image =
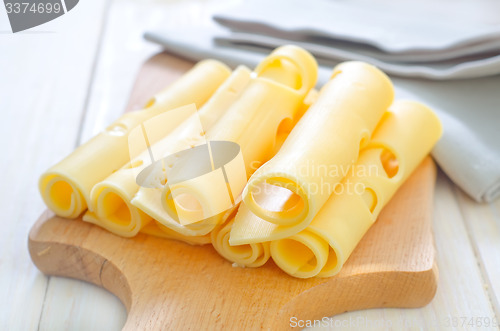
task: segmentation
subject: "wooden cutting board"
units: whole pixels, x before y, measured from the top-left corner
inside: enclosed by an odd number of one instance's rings
[[[338,275],[327,279],[295,279],[282,272],[270,261],[262,268],[236,268],[217,254],[210,245],[198,247],[141,234],[131,239],[121,238],[80,219],[69,220],[58,217],[48,211],[43,213],[29,233],[29,249],[33,262],[45,274],[75,278],[96,284],[114,293],[126,306],[128,315],[124,330],[221,329],[235,330],[258,329],[282,330],[291,328],[290,319],[294,317],[298,320],[314,320],[348,311],[380,307],[421,307],[430,302],[436,291],[438,277],[432,233],[432,208],[436,169],[431,159],[427,158],[383,210],[377,222],[368,232]],[[151,94],[160,89],[191,67],[192,63],[161,53],[148,60],[139,73],[127,110],[140,108]]]

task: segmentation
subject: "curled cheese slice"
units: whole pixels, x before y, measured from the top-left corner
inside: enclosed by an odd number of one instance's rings
[[[157,95],[152,101],[148,102],[149,107],[143,110],[127,113],[108,127],[107,129],[79,147],[68,156],[45,172],[39,180],[39,189],[42,197],[47,206],[58,215],[67,218],[76,218],[86,209],[90,200],[90,193],[95,184],[104,179],[114,171],[120,168],[130,160],[128,144],[128,134],[133,128],[147,120],[164,112],[187,104],[194,103],[201,107],[230,74],[229,68],[220,62],[212,60],[206,60],[199,63],[178,80]]]
[[[269,242],[240,245],[231,246],[229,242],[229,237],[234,219],[234,214],[226,223],[215,228],[211,233],[211,241],[213,246],[218,253],[229,261],[235,263],[239,266],[248,267],[259,267],[265,264],[269,260],[270,256]]]
[[[162,189],[165,182],[166,169],[169,165],[164,156],[205,142],[204,129],[210,128],[217,119],[223,114],[239,95],[250,80],[250,69],[240,65],[232,74],[217,90],[197,113],[195,105],[190,105],[178,108],[145,121],[141,128],[139,127],[130,134],[145,135],[149,141],[157,140],[157,142],[145,150],[145,144],[142,152],[130,162],[95,185],[91,192],[91,197],[88,213],[93,213],[92,220],[98,219],[97,224],[118,235],[128,237],[134,236],[151,221],[155,214],[150,209],[154,208],[156,202],[160,202]],[[140,194],[136,205],[130,203],[141,188],[139,184],[144,185],[143,189],[149,192],[149,200],[143,201],[144,194]],[[167,128],[184,114],[191,114],[183,121],[169,132]],[[129,149],[139,150],[135,143],[141,139],[133,139]],[[150,138],[165,132],[168,133],[160,140]],[[82,217],[86,222],[91,220],[86,214]],[[137,205],[141,206],[144,210],[139,209]]]
[[[281,239],[297,233],[307,227],[347,172],[350,166],[357,160],[360,148],[366,144],[380,119],[392,102],[394,94],[392,84],[385,74],[373,66],[362,62],[346,62],[335,67],[331,79],[322,89],[318,98],[294,128],[277,154],[252,175],[243,193],[243,200],[246,206],[261,219],[276,225],[271,232],[252,226],[254,232],[235,230],[232,240],[242,243],[254,240],[261,241]],[[295,195],[296,204],[286,210],[268,210],[258,203],[257,195],[268,195],[265,184],[277,186],[290,190]],[[237,216],[234,227],[248,226],[248,222],[239,220]],[[246,232],[246,237],[237,237],[237,233]],[[260,223],[268,229],[265,223]]]
[[[270,256],[269,242],[231,246],[229,243],[229,236],[232,225],[232,220],[222,226],[218,227],[211,232],[211,241],[213,246],[220,255],[239,266],[248,267],[259,267],[265,264],[269,260]]]
[[[387,204],[397,190],[424,159],[438,140],[442,131],[440,121],[430,109],[418,103],[409,101],[397,101],[391,107],[374,133],[371,141],[361,154],[353,169],[343,181],[339,189],[327,201],[308,227],[299,233],[284,239],[273,241],[270,248],[272,258],[280,268],[294,277],[305,278],[316,276],[329,277],[338,273],[343,265],[366,232],[375,221],[382,208]]]
[[[255,171],[257,161],[261,164],[273,156],[279,127],[284,123],[294,121],[304,109],[304,102],[310,91],[316,83],[317,77],[317,64],[313,56],[301,48],[289,45],[277,48],[255,68],[255,77],[238,100],[207,134],[207,139],[217,141],[231,141],[239,144],[242,150],[248,176]]]
[[[234,170],[234,177],[226,172],[225,180],[230,186],[232,197],[239,197],[246,183],[246,179],[259,166],[272,157],[277,145],[281,143],[278,138],[289,131],[295,122],[296,118],[302,114],[306,97],[315,84],[317,77],[317,64],[315,60],[306,50],[293,46],[284,46],[275,50],[258,65],[255,71],[255,76],[239,98],[216,124],[207,133],[207,140],[212,141],[227,141],[236,143],[240,146],[246,171],[246,177],[243,181],[238,177],[241,172]],[[166,199],[171,195],[175,197],[181,195],[195,197],[198,202],[192,203],[202,208],[215,205],[220,201],[226,201],[227,190],[215,190],[208,186],[202,189],[200,181],[193,180],[171,186],[167,183],[163,197]],[[174,207],[180,203],[174,204],[167,201],[164,205],[170,217],[155,218],[166,226],[178,227],[172,223],[180,216]],[[209,210],[203,210],[198,213],[186,214],[182,215],[188,219],[183,223],[190,224],[203,221],[194,215],[214,216]],[[223,180],[219,175],[220,185],[215,185],[212,176],[206,176],[208,184],[222,188],[225,184]],[[213,163],[218,163],[215,157]],[[221,223],[209,221],[212,224]],[[176,189],[183,192],[176,193]]]

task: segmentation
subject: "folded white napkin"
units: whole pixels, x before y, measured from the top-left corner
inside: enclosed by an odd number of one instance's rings
[[[386,4],[376,1],[365,2],[358,0],[350,1],[316,0],[254,0],[245,2],[213,16],[217,22],[231,29],[234,33],[217,35],[217,40],[238,44],[256,45],[272,48],[289,43],[293,43],[307,49],[316,56],[323,59],[340,61],[348,59],[366,61],[373,63],[388,73],[402,76],[423,77],[434,79],[452,79],[488,76],[500,73],[500,19],[490,21],[481,19],[471,20],[471,9],[454,3],[447,3],[450,9],[445,12],[436,9],[436,1],[424,0],[416,2],[404,1],[404,5]],[[500,12],[500,5],[494,4],[486,8]],[[476,7],[484,5],[485,0],[477,2]]]
[[[423,102],[437,111],[443,123],[445,133],[433,151],[433,155],[443,170],[456,184],[477,201],[491,201],[500,195],[500,75],[496,76],[462,80],[444,81],[434,81],[396,77],[392,76],[398,98],[409,98]],[[269,49],[246,44],[236,46],[232,43],[220,42],[220,36],[230,36],[228,30],[215,25],[209,27],[205,26],[188,29],[161,31],[152,31],[145,34],[146,39],[162,45],[170,52],[195,61],[207,58],[218,59],[233,67],[239,64],[244,64],[253,68],[269,53]],[[333,66],[338,62],[334,59],[320,60],[320,68],[318,86],[324,84],[329,78]]]
[[[444,133],[432,152],[434,158],[443,170],[456,184],[478,202],[490,202],[500,196],[500,75],[492,77],[444,82],[440,81],[426,81],[409,79],[393,78],[396,88],[396,97],[419,100],[435,110],[443,123]]]

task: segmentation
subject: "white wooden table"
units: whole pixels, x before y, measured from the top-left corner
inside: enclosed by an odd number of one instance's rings
[[[142,40],[142,31],[152,28],[189,25],[193,22],[203,23],[220,4],[201,1],[184,1],[82,0],[71,12],[56,20],[25,33],[11,35],[5,12],[0,8],[0,144],[1,156],[0,209],[3,214],[0,236],[0,330],[119,330],[126,320],[126,311],[118,299],[100,288],[76,280],[43,276],[31,262],[26,245],[28,231],[44,208],[37,189],[37,179],[44,170],[103,128],[123,111],[137,71],[142,62],[161,49]],[[429,305],[421,309],[379,309],[346,313],[335,317],[330,324],[349,329],[368,327],[383,329],[390,325],[394,329],[475,329],[481,321],[484,329],[495,329],[483,326],[487,320],[500,319],[500,201],[483,205],[475,203],[454,186],[444,174],[439,173],[436,192],[434,230],[440,276],[437,294]]]

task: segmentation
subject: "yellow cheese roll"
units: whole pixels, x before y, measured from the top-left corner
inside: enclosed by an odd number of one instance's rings
[[[252,175],[243,193],[243,200],[246,206],[260,218],[270,223],[278,225],[271,233],[260,232],[252,234],[244,229],[238,228],[251,227],[256,230],[249,221],[237,216],[233,227],[232,242],[241,244],[253,239],[260,241],[266,241],[284,238],[297,233],[307,227],[351,166],[357,160],[360,148],[367,144],[372,133],[380,119],[392,102],[394,94],[392,83],[385,74],[373,66],[362,62],[345,62],[334,68],[331,80],[321,89],[319,97],[294,128],[277,154]],[[271,210],[264,208],[257,201],[257,195],[266,196],[270,194],[266,188],[270,185],[278,186],[292,191],[295,204],[288,204],[287,209]],[[244,232],[246,237],[237,237]],[[251,237],[258,234],[258,238]]]
[[[375,132],[370,143],[363,149],[357,162],[340,187],[330,197],[308,227],[296,235],[271,242],[271,256],[279,267],[294,277],[305,278],[316,276],[327,277],[337,274],[365,233],[375,221],[381,210],[389,201],[397,190],[419,165],[438,140],[442,132],[440,121],[430,109],[419,103],[408,101],[398,101],[393,104]]]
[[[230,69],[222,63],[212,60],[206,60],[199,63],[177,81],[161,92],[151,101],[146,109],[125,114],[111,125],[104,131],[79,147],[68,156],[45,172],[39,180],[39,189],[42,197],[47,206],[58,215],[67,218],[76,218],[87,209],[90,199],[90,193],[95,184],[104,179],[114,171],[119,169],[130,160],[128,138],[128,133],[139,124],[168,110],[192,103],[201,107],[230,74]]]

